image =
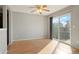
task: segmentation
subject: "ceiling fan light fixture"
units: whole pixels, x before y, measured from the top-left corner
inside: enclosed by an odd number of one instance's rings
[[[37,12],[41,14],[43,11],[42,9],[37,9]]]
[[[44,10],[40,9],[39,8],[39,12],[42,12]]]
[[[43,13],[41,12],[47,11],[45,12],[49,12],[48,8],[47,10],[47,5],[36,5],[35,9],[36,7],[36,12],[40,13],[41,14]]]

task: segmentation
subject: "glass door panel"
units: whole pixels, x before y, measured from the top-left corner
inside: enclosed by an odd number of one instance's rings
[[[60,29],[59,33],[60,33],[59,37],[60,35],[60,40],[66,43],[70,44],[71,43],[70,36],[70,14],[65,14],[67,15],[60,16],[59,27],[60,27],[59,31]]]
[[[59,22],[59,18],[58,17],[54,17],[52,23],[52,32],[53,36],[52,34],[53,39],[58,40],[59,38],[58,39],[58,34]]]

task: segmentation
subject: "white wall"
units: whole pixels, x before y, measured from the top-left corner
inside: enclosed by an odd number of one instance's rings
[[[14,40],[27,39],[34,39],[47,38],[48,36],[47,30],[48,22],[47,17],[45,16],[34,15],[23,13],[14,12],[13,15],[13,38]]]
[[[8,53],[7,52],[7,30],[5,29],[0,29],[0,54]]]

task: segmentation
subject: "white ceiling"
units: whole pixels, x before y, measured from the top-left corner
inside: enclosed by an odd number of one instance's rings
[[[35,9],[33,8],[29,8],[35,6],[33,5],[9,5],[10,10],[16,12],[21,12],[31,14],[36,14],[40,15],[39,13],[35,12],[30,12]],[[51,12],[43,12],[41,15],[50,15],[50,14],[62,9],[69,6],[70,5],[47,5],[47,6],[50,11]]]

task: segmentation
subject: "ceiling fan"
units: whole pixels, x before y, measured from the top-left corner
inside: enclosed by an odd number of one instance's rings
[[[47,9],[47,5],[35,5],[34,7],[30,7],[35,9],[30,12],[37,12],[41,14],[43,13],[41,12],[45,12],[43,11],[47,12],[51,11]]]

